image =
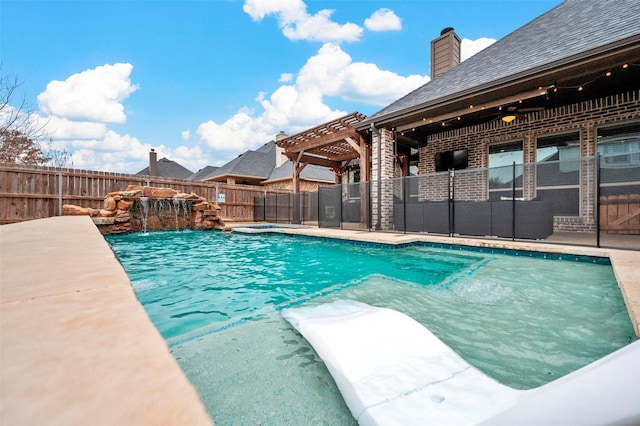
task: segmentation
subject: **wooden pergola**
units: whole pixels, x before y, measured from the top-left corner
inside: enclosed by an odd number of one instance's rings
[[[333,170],[336,176],[336,183],[341,183],[341,176],[347,169],[352,160],[359,159],[361,181],[369,181],[370,167],[369,161],[370,153],[365,138],[354,128],[354,124],[364,120],[366,116],[357,112],[353,113],[304,131],[292,136],[280,140],[275,143],[285,150],[285,155],[292,161],[293,185],[293,192],[298,194],[300,173],[309,164],[327,167]]]

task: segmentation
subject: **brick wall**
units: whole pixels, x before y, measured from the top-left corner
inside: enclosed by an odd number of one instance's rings
[[[541,136],[572,132],[580,132],[580,150],[583,157],[595,156],[597,152],[597,128],[640,119],[640,91],[633,91],[529,114],[511,123],[505,123],[499,120],[430,135],[427,146],[420,149],[419,174],[432,174],[435,170],[435,153],[459,149],[468,149],[469,168],[486,168],[488,164],[488,146],[492,144],[522,140],[524,155],[524,163],[535,163],[536,139]],[[556,217],[554,221],[555,230],[588,231],[595,231],[595,166],[581,168],[580,217]],[[482,200],[488,197],[487,179],[469,181],[470,187],[461,195],[471,200]],[[529,199],[535,198],[535,173],[524,173],[524,198]],[[428,199],[441,194],[442,190],[420,184],[420,199]],[[456,189],[456,199],[460,190]],[[465,176],[458,172],[458,176]]]

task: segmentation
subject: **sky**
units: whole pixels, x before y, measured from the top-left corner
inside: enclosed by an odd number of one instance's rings
[[[208,165],[220,166],[249,149],[256,149],[274,139],[281,130],[290,135],[356,111],[369,116],[430,80],[430,42],[446,27],[453,27],[462,41],[463,60],[559,4],[561,0],[330,0],[156,0],[66,1],[2,0],[0,7],[0,56],[2,77],[16,78],[21,83],[8,104],[16,109],[24,99],[35,117],[45,127],[51,148],[69,152],[67,167],[134,174],[147,166],[150,148],[195,172]]]

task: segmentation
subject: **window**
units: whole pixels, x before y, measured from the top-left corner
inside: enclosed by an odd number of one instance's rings
[[[570,172],[579,170],[580,150],[580,136],[577,131],[572,133],[538,138],[536,148],[536,163],[542,163],[557,162],[560,172]]]
[[[416,176],[418,175],[419,163],[419,152],[417,148],[410,148],[409,159],[409,170],[408,175],[411,176]]]
[[[598,129],[598,152],[601,156],[601,163],[602,167],[613,168],[633,168],[638,167],[640,160],[640,124],[635,124],[621,127]]]
[[[536,142],[536,164],[535,168],[536,188],[536,198],[545,202],[550,211],[555,215],[575,216],[580,214],[580,135],[578,131],[566,134],[542,137],[538,138]]]
[[[360,168],[350,169],[348,172],[348,198],[360,198]]]
[[[489,189],[511,188],[513,183],[513,166],[514,161],[518,165],[523,165],[523,154],[522,141],[518,141],[504,144],[490,145],[489,150],[488,164],[489,170]],[[521,182],[522,167],[516,167],[516,180]]]

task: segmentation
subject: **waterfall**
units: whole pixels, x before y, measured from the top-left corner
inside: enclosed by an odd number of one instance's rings
[[[175,230],[178,230],[179,228],[178,216],[180,207],[181,206],[180,199],[174,198],[173,201],[173,205],[175,216]]]
[[[143,215],[142,219],[143,225],[143,233],[146,234],[147,232],[147,223],[149,208],[148,198],[146,197],[140,197],[140,203],[142,207],[143,211]]]

